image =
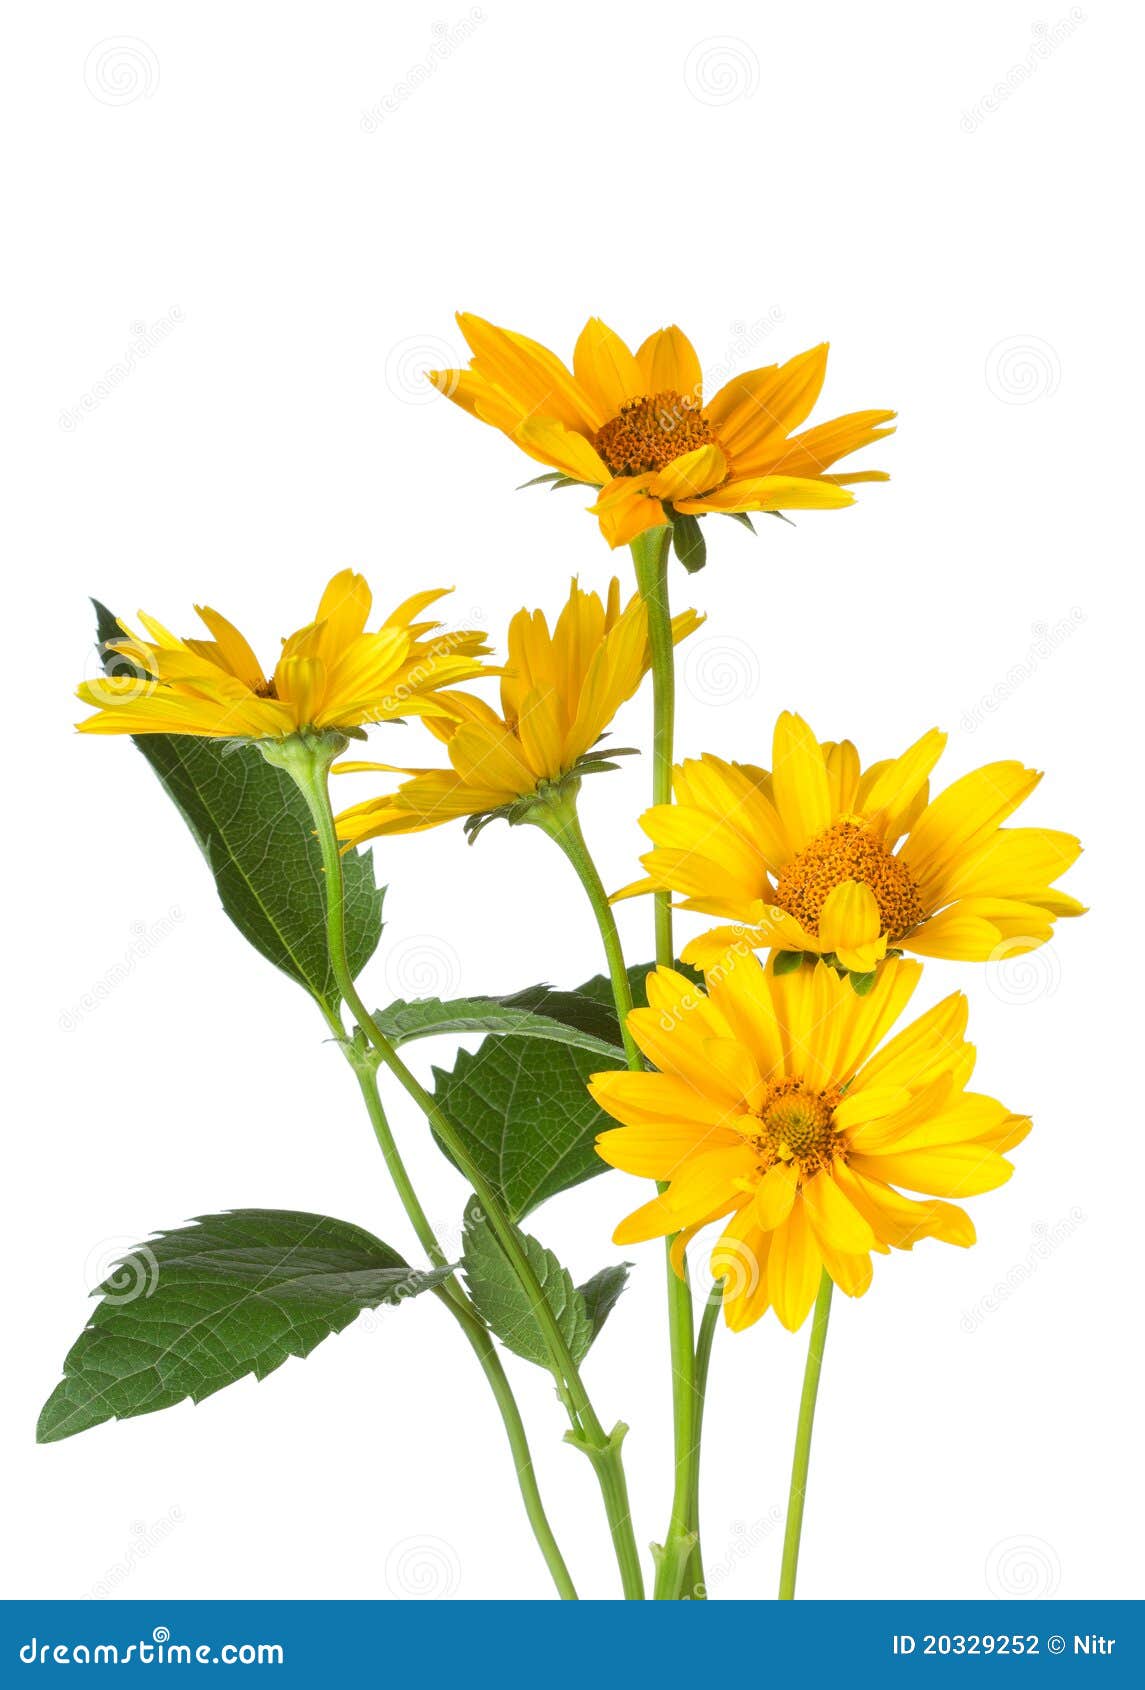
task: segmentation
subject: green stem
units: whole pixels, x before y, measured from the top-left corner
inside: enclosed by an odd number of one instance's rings
[[[653,725],[652,770],[653,805],[671,804],[675,702],[674,648],[669,601],[668,568],[671,529],[667,526],[643,532],[631,545],[638,588],[647,610],[649,646],[653,686]],[[675,966],[672,929],[671,892],[658,890],[655,894],[655,952],[658,965]]]
[[[550,1357],[550,1364],[572,1426],[567,1439],[589,1456],[599,1478],[626,1598],[643,1598],[643,1579],[629,1510],[621,1447],[627,1428],[620,1423],[608,1435],[598,1418],[562,1332],[513,1225],[501,1207],[500,1198],[468,1155],[467,1148],[435,1098],[424,1088],[375,1021],[357,991],[349,965],[346,943],[342,862],[328,790],[329,766],[345,746],[334,742],[341,737],[325,735],[314,741],[300,735],[275,747],[275,760],[288,771],[305,797],[314,822],[326,878],[327,902],[327,943],[333,972],[344,1001],[381,1061],[414,1100],[473,1189],[529,1301]]]
[[[693,1503],[693,1468],[698,1466],[699,1451],[694,1446],[694,1317],[689,1281],[676,1275],[669,1258],[666,1265],[673,1386],[675,1477],[672,1513],[658,1567],[656,1594],[664,1599],[677,1599],[686,1576],[694,1588],[703,1582],[698,1525]],[[675,668],[668,581],[670,526],[647,530],[631,543],[637,584],[647,610],[653,693],[652,787],[654,805],[671,804],[675,702]],[[675,967],[670,891],[654,893],[656,962],[662,966]]]
[[[690,1516],[697,1535],[697,1542],[686,1572],[693,1581],[688,1594],[694,1599],[705,1599],[706,1585],[699,1538],[700,1500],[700,1458],[708,1374],[713,1343],[722,1306],[723,1287],[721,1282],[715,1282],[709,1294],[701,1321],[696,1346],[693,1385],[694,1406],[693,1417],[694,1457],[691,1468],[692,1490]]]
[[[779,1599],[794,1599],[815,1409],[827,1332],[833,1285],[828,1273],[824,1269],[814,1309],[797,1426],[782,1559]]]
[[[615,918],[607,893],[583,835],[576,808],[575,795],[564,795],[559,799],[535,806],[529,813],[528,819],[543,829],[560,847],[578,875],[594,913],[604,950],[626,1058],[630,1069],[643,1071],[643,1058],[628,1026],[628,1017],[633,1007],[633,1000],[623,951]]]
[[[505,1427],[526,1514],[561,1599],[577,1600],[577,1593],[543,1506],[525,1428],[512,1390],[491,1337],[458,1282],[452,1278],[436,1288],[434,1293],[460,1325],[486,1376]],[[377,1086],[376,1063],[371,1056],[344,1045],[357,1078],[367,1110],[390,1174],[414,1232],[433,1265],[446,1266],[446,1257],[415,1192],[388,1123]]]

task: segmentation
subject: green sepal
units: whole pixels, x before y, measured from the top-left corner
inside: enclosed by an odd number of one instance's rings
[[[522,490],[541,485],[549,485],[551,490],[573,486],[594,487],[594,484],[577,479],[558,471],[554,471],[539,475],[519,485],[516,490]]]
[[[794,971],[800,967],[804,960],[804,951],[779,950],[774,954],[773,965],[773,975],[781,977]]]
[[[675,555],[689,573],[697,573],[707,564],[706,543],[699,520],[696,516],[672,511],[672,544]]]

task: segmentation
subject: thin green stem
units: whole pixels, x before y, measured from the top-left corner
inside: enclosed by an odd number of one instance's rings
[[[699,1452],[694,1443],[694,1318],[690,1283],[676,1274],[670,1261],[671,1239],[666,1267],[673,1388],[675,1477],[671,1518],[658,1565],[656,1596],[676,1600],[686,1577],[693,1588],[703,1583],[697,1519],[695,1515],[693,1469],[698,1467]],[[631,545],[638,588],[646,606],[653,687],[652,803],[671,804],[675,699],[675,668],[668,581],[670,526],[645,531]],[[655,892],[655,955],[660,966],[675,967],[670,892]]]
[[[629,1511],[621,1448],[627,1428],[620,1424],[607,1434],[594,1409],[568,1345],[527,1256],[516,1229],[503,1210],[498,1195],[474,1163],[449,1117],[408,1067],[377,1024],[356,989],[347,954],[342,863],[328,790],[328,767],[341,748],[310,744],[301,737],[284,743],[278,757],[305,796],[315,827],[326,878],[327,904],[327,944],[335,980],[346,1005],[379,1058],[417,1104],[472,1187],[529,1301],[549,1354],[552,1370],[572,1425],[568,1440],[590,1457],[600,1483],[626,1598],[643,1598],[643,1579]]]
[[[705,1599],[706,1586],[699,1535],[700,1529],[700,1460],[708,1375],[714,1338],[722,1306],[723,1292],[722,1281],[713,1284],[706,1302],[697,1337],[693,1378],[693,1422],[694,1456],[691,1466],[692,1487],[690,1517],[697,1535],[697,1541],[686,1571],[693,1581],[687,1593],[694,1599]]]
[[[782,1558],[779,1599],[794,1599],[815,1410],[828,1325],[833,1285],[828,1273],[824,1269],[814,1310],[798,1418]]]
[[[666,526],[641,533],[631,544],[638,588],[647,609],[649,646],[653,686],[652,784],[654,805],[671,804],[675,699],[675,670],[668,581],[670,527]],[[674,967],[675,959],[672,930],[671,892],[655,892],[655,951],[657,964]]]
[[[526,1514],[561,1599],[574,1600],[578,1595],[542,1503],[526,1431],[513,1393],[491,1337],[456,1279],[451,1278],[436,1288],[436,1295],[458,1322],[485,1373],[505,1427]],[[378,1090],[375,1063],[372,1057],[345,1046],[388,1170],[415,1234],[433,1265],[446,1266],[446,1257],[418,1198],[393,1137]]]
[[[537,806],[530,812],[529,820],[542,828],[560,847],[578,875],[596,919],[605,954],[625,1055],[630,1068],[639,1071],[644,1068],[643,1058],[628,1026],[628,1017],[633,1007],[629,978],[615,917],[605,888],[583,835],[576,808],[575,796],[565,796],[560,800]]]

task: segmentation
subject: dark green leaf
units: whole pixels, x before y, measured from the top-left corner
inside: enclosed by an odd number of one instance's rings
[[[699,519],[693,515],[672,513],[672,542],[676,556],[689,573],[696,573],[706,565],[706,544]]]
[[[151,765],[201,849],[213,874],[224,910],[247,940],[261,953],[323,1003],[335,1008],[339,998],[326,950],[324,878],[312,821],[301,794],[285,771],[268,764],[254,745],[218,743],[189,736],[135,735],[134,744]],[[375,884],[372,857],[355,850],[344,856],[347,938],[352,972],[359,973],[375,951],[381,932],[382,893]],[[110,612],[95,600],[100,643],[120,632]],[[111,668],[122,668],[124,659],[106,654]]]
[[[738,522],[754,535],[757,533],[749,513],[745,512],[726,512],[725,515]]]
[[[261,1380],[291,1356],[306,1356],[323,1338],[346,1327],[362,1310],[405,1300],[448,1277],[450,1270],[415,1271],[396,1252],[358,1226],[312,1214],[254,1208],[209,1216],[139,1246],[98,1290],[103,1299],[64,1362],[64,1377],[43,1408],[37,1431],[38,1442],[54,1442],[107,1420],[154,1412],[189,1398],[197,1402],[251,1372]]]
[[[431,999],[408,1002],[399,999],[375,1014],[382,1031],[398,1045],[420,1038],[444,1034],[499,1033],[575,1046],[607,1061],[619,1056],[616,1016],[601,1012],[596,1018],[603,1031],[598,1033],[554,1017],[541,1007],[550,995],[543,986],[509,997],[477,997],[446,1001]]]
[[[568,1044],[548,1042],[535,1021],[526,1035],[494,1033],[473,1053],[460,1053],[451,1072],[434,1071],[436,1097],[464,1140],[469,1154],[497,1191],[513,1219],[518,1221],[545,1200],[609,1170],[594,1150],[596,1136],[612,1124],[587,1095],[587,1079],[596,1071],[624,1066],[619,1027],[609,979],[599,975],[572,991],[537,986],[498,1001],[507,1011],[551,1019],[578,1036]],[[646,1004],[645,983],[651,963],[629,969],[630,988],[637,1005]],[[703,976],[679,963],[680,972],[700,985]]]
[[[619,1050],[611,1060],[570,1046],[514,1035],[492,1035],[474,1053],[460,1052],[451,1072],[434,1069],[435,1096],[462,1139],[470,1158],[493,1186],[511,1217],[517,1221],[548,1198],[609,1170],[594,1149],[596,1135],[611,1124],[590,1098],[586,1088],[591,1073],[625,1066]]]
[[[589,1280],[577,1288],[588,1312],[592,1334],[592,1341],[596,1338],[627,1284],[632,1263],[622,1262],[602,1269]]]
[[[850,972],[848,977],[852,988],[857,995],[864,996],[870,992],[877,977],[877,970],[873,970],[863,973]]]
[[[621,1041],[611,984],[607,975],[597,975],[574,990],[564,991],[549,987],[536,987],[502,1000],[510,1005],[526,1007],[619,1045]],[[630,967],[627,972],[630,991],[635,1005],[646,1006],[646,980],[656,965],[650,962]],[[703,974],[678,960],[676,970],[699,986],[703,986]]]
[[[465,1211],[462,1266],[473,1303],[498,1338],[514,1353],[538,1365],[549,1366],[548,1351],[528,1296],[521,1286],[500,1243],[474,1197]],[[575,1362],[580,1365],[627,1281],[628,1264],[618,1264],[601,1271],[579,1289],[557,1259],[534,1238],[522,1232],[518,1236],[535,1275]]]

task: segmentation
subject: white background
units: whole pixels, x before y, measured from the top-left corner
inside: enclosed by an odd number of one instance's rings
[[[426,391],[416,372],[461,353],[452,311],[467,307],[569,352],[583,319],[597,312],[631,340],[678,320],[712,369],[774,362],[827,337],[834,345],[820,416],[897,406],[901,432],[862,460],[894,472],[848,512],[762,522],[760,539],[709,519],[710,568],[674,591],[710,617],[684,658],[679,746],[766,761],[775,710],[790,706],[872,758],[895,753],[933,723],[952,730],[944,775],[1015,755],[1048,771],[1022,819],[1082,832],[1090,848],[1068,883],[1094,909],[1020,969],[930,966],[917,1002],[966,986],[982,1085],[1036,1118],[1010,1185],[972,1203],[980,1244],[878,1259],[870,1295],[836,1302],[816,1436],[800,1592],[816,1597],[1132,1594],[1141,1399],[1135,1365],[1141,1213],[1136,804],[1139,523],[1125,423],[1140,409],[1139,296],[1126,239],[1141,44],[1129,7],[759,5],[483,6],[86,4],[7,14],[9,227],[5,452],[19,523],[6,552],[9,621],[6,970],[12,990],[5,1317],[8,1595],[249,1596],[548,1595],[484,1383],[444,1313],[428,1300],[362,1323],[259,1384],[36,1449],[32,1427],[110,1254],[194,1214],[245,1204],[311,1208],[355,1220],[412,1249],[352,1085],[309,1000],[232,932],[190,837],[131,744],[75,737],[72,685],[92,668],[87,592],[188,628],[192,601],[218,604],[271,653],[338,566],[363,568],[385,607],[421,584],[457,584],[457,609],[498,633],[519,604],[558,606],[572,572],[603,588],[611,561],[578,492],[513,491],[528,467],[503,439]],[[455,828],[378,850],[390,924],[366,996],[575,983],[598,969],[597,945],[564,865],[541,835],[496,827],[470,852]],[[706,1547],[714,1595],[742,1600],[773,1593],[804,1342],[768,1319],[745,1335],[718,1335],[704,1466]],[[586,1370],[602,1416],[629,1420],[628,1467],[641,1542],[666,1526],[669,1443],[660,1251],[652,1244]],[[591,1482],[542,1375],[512,1361],[549,1505],[584,1595],[616,1592]],[[534,1225],[581,1277],[620,1254],[606,1240],[639,1184],[615,1174],[551,1202]],[[647,764],[589,784],[584,818],[610,885],[633,875]],[[464,1193],[400,1096],[392,1110],[433,1220],[453,1237]],[[155,346],[100,403],[81,407],[144,326]],[[376,736],[379,756],[419,761],[425,742],[414,727]],[[632,960],[649,954],[649,909],[622,914]],[[621,742],[647,735],[647,694],[624,713]]]

